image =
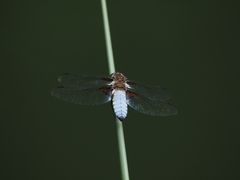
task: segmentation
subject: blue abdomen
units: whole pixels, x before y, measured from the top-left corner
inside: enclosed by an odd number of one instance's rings
[[[122,120],[126,118],[127,114],[127,107],[126,92],[123,90],[115,90],[113,94],[112,105],[113,103],[113,109],[115,114],[118,119]]]

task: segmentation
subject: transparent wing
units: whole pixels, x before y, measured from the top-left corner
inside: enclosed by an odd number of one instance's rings
[[[98,88],[102,86],[107,85],[112,81],[110,78],[106,77],[88,76],[75,74],[73,74],[65,73],[67,74],[64,74],[57,79],[60,84],[65,87],[72,88],[84,89],[93,88],[95,87]]]
[[[110,80],[111,79],[99,77],[85,76],[74,74],[64,74],[58,78],[58,82],[61,83],[59,87],[52,90],[51,94],[56,97],[68,102],[85,105],[98,105],[106,103],[110,101],[111,99],[111,93],[112,93],[110,85],[109,87]]]
[[[150,115],[155,116],[168,116],[177,114],[177,110],[174,104],[172,103],[170,98],[167,100],[160,100],[158,101],[150,99],[148,97],[134,93],[135,92],[128,92],[128,98],[127,102],[130,107],[139,112]]]
[[[165,89],[158,86],[154,86],[146,85],[139,83],[138,83],[131,81],[126,82],[130,85],[130,90],[140,95],[144,95],[147,98],[154,101],[166,101],[170,99],[171,99],[171,97],[170,95]]]
[[[83,105],[98,105],[106,103],[110,101],[111,99],[111,91],[100,89],[83,89],[85,90],[79,89],[60,87],[59,87],[57,88],[52,90],[52,95],[65,101]]]

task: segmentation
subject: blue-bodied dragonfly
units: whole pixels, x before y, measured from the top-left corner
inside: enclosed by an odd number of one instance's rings
[[[52,90],[52,95],[65,101],[83,105],[99,105],[104,104],[111,101],[113,108],[115,114],[118,119],[122,121],[127,117],[128,106],[139,112],[150,115],[157,116],[168,116],[177,114],[177,110],[174,104],[173,104],[171,96],[162,88],[158,86],[152,86],[146,85],[129,80],[122,73],[116,72],[107,77],[91,76],[86,76],[74,74],[64,74],[58,78],[59,86]]]

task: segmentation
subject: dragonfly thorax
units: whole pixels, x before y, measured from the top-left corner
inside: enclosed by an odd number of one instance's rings
[[[112,81],[113,79],[112,83],[113,89],[126,90],[127,90],[126,79],[126,77],[121,73],[118,72],[114,73],[111,75]]]

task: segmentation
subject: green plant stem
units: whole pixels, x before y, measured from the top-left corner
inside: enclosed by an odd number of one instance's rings
[[[129,180],[129,175],[128,168],[127,157],[125,145],[124,135],[122,122],[117,119],[116,120],[117,131],[118,141],[119,149],[120,161],[122,177],[123,180]]]
[[[115,69],[113,52],[111,40],[109,23],[107,9],[106,0],[101,0],[102,9],[104,28],[105,33],[106,47],[108,60],[109,72],[110,74],[115,72]],[[116,117],[116,124],[118,141],[119,149],[120,161],[122,177],[123,180],[129,180],[129,176],[127,159],[125,143],[124,136],[123,125],[121,121],[119,121]]]

